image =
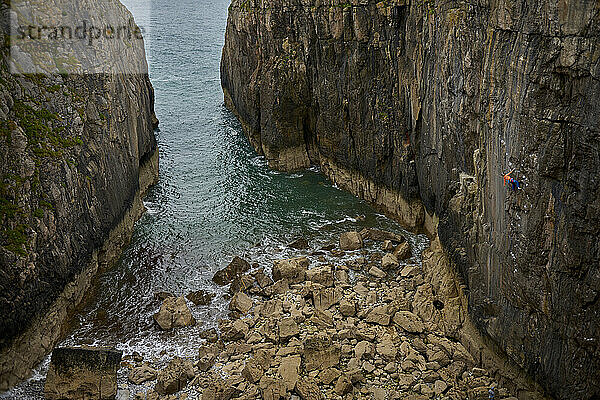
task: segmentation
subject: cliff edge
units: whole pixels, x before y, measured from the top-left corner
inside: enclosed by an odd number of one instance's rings
[[[92,73],[76,70],[82,66],[63,46],[61,50],[66,59],[54,58],[56,65],[44,64],[55,69],[47,73],[14,73],[16,68],[28,68],[28,57],[22,53],[17,60],[4,45],[0,72],[0,381],[0,390],[5,390],[29,375],[31,368],[38,364],[60,338],[64,323],[86,294],[97,271],[108,266],[118,255],[123,245],[129,240],[134,224],[144,210],[141,196],[158,177],[158,153],[154,132],[157,122],[154,112],[154,93],[148,77],[143,42],[132,42],[132,55],[117,53],[106,43],[102,46],[120,66],[138,65],[145,68],[146,73]],[[118,2],[85,1],[76,3],[57,0],[43,3],[52,12],[68,16],[69,7],[82,7],[89,14],[108,15],[112,13],[131,20],[131,14]],[[17,21],[7,3],[2,3],[3,40],[7,44],[9,25]],[[40,58],[51,53],[37,52]]]
[[[469,315],[483,336],[557,398],[595,399],[600,393],[600,141],[600,7],[598,1],[435,1],[318,1],[278,0],[273,2],[233,0],[230,9],[221,72],[226,105],[237,115],[251,143],[275,169],[292,170],[315,164],[334,182],[389,212],[409,226],[437,237],[464,286]],[[504,185],[503,175],[511,171],[522,188],[514,190]]]

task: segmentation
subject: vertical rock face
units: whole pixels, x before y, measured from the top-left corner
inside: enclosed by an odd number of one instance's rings
[[[410,225],[435,230],[467,287],[470,314],[478,328],[557,398],[591,398],[600,395],[600,43],[600,5],[595,1],[484,1],[477,3],[428,1],[314,1],[280,0],[268,2],[234,0],[230,8],[221,72],[226,104],[235,112],[254,147],[267,158],[272,167],[287,170],[317,164],[335,183],[399,216]],[[503,186],[503,175],[513,169],[523,189],[515,191]]]
[[[154,113],[154,94],[147,73],[115,74],[78,74],[70,73],[14,75],[9,72],[8,50],[3,47],[0,77],[0,390],[4,390],[27,376],[30,368],[52,349],[61,332],[61,326],[67,316],[82,299],[96,271],[110,263],[129,239],[133,224],[143,211],[141,195],[158,177],[158,156],[154,131],[157,122]],[[130,60],[122,54],[112,54],[113,59],[124,65],[142,65],[147,69],[143,45],[140,40]],[[108,2],[111,11],[131,19],[129,12],[119,2]],[[3,37],[6,41],[7,4],[2,3]],[[85,9],[102,15],[102,10],[93,10],[100,2],[87,1]],[[57,6],[54,11],[68,16],[67,9]]]

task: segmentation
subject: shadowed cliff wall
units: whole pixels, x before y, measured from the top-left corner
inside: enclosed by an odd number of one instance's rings
[[[317,164],[334,182],[392,213],[414,228],[425,226],[432,230],[431,219],[435,220],[440,241],[464,281],[471,316],[479,330],[490,337],[513,360],[556,397],[590,399],[600,395],[600,65],[600,3],[593,1],[379,1],[233,1],[230,9],[221,69],[226,104],[236,113],[253,145],[275,169],[290,170]],[[502,175],[513,168],[524,189],[514,192],[503,187]]]
[[[28,376],[30,370],[50,351],[60,336],[64,321],[86,294],[97,270],[107,266],[119,253],[120,247],[128,241],[135,221],[143,212],[140,196],[158,177],[158,157],[155,137],[154,94],[147,74],[75,74],[67,73],[14,75],[9,72],[9,51],[3,46],[0,74],[0,362],[0,390],[4,390]],[[136,56],[130,60],[122,54],[114,54],[112,59],[124,65],[135,63],[147,69],[143,45],[134,49]],[[8,4],[2,3],[3,40],[6,44],[8,28]],[[126,19],[132,15],[118,2],[107,2],[111,8],[105,11],[121,13]],[[79,6],[90,9],[101,2],[86,1]],[[66,8],[57,6],[52,11],[66,14]]]

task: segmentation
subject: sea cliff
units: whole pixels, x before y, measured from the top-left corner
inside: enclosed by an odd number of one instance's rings
[[[600,394],[600,239],[600,97],[600,7],[596,1],[452,1],[315,1],[279,0],[270,2],[233,0],[230,9],[221,69],[226,105],[237,115],[252,145],[275,169],[290,170],[318,165],[333,182],[382,208],[411,228],[438,238],[443,253],[460,282],[469,317],[487,346],[508,359],[557,398],[594,398]],[[522,187],[516,191],[504,185],[503,175],[511,171]]]
[[[144,210],[141,196],[158,177],[158,154],[154,131],[158,122],[154,114],[154,93],[148,77],[143,43],[139,40],[128,54],[118,53],[110,46],[102,46],[120,66],[140,66],[139,73],[109,73],[77,71],[81,66],[71,57],[72,72],[56,59],[54,70],[32,74],[15,69],[28,67],[25,55],[17,59],[3,46],[0,76],[0,316],[0,390],[5,390],[26,377],[52,348],[61,335],[66,320],[88,293],[96,272],[111,265],[129,239],[135,222]],[[130,19],[132,14],[118,2],[85,1],[78,4],[92,14]],[[8,43],[9,23],[14,24],[7,3],[2,3],[4,43]],[[71,3],[56,1],[48,9],[65,16]]]

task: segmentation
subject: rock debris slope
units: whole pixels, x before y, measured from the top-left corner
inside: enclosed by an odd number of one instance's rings
[[[238,117],[251,143],[276,169],[289,170],[317,164],[335,183],[379,206],[413,228],[436,234],[464,284],[471,318],[486,338],[557,398],[591,398],[600,395],[600,96],[600,4],[596,1],[413,1],[355,1],[278,0],[269,2],[234,0],[230,7],[221,71],[226,104]],[[523,188],[514,192],[503,186],[503,175],[513,169]]]

